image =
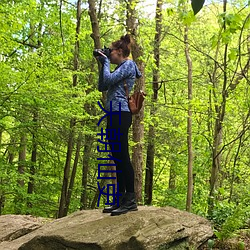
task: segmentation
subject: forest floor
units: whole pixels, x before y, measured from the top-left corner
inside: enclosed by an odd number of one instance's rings
[[[214,239],[215,243],[214,248],[213,246],[212,250],[250,250],[250,231],[245,231],[247,232],[242,232],[239,236],[223,241],[217,240],[219,239]],[[200,250],[209,250],[207,244],[200,248]]]

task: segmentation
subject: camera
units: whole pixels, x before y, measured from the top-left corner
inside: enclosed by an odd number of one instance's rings
[[[106,47],[105,45],[103,49],[95,49],[93,52],[93,56],[96,57],[101,55],[99,52],[103,53],[105,55],[109,58],[110,58],[111,49]]]

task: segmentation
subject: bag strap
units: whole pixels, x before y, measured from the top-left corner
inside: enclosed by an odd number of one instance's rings
[[[129,99],[129,94],[128,87],[125,79],[124,83],[124,87],[127,99]]]

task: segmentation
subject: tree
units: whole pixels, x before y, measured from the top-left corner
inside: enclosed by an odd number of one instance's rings
[[[151,100],[152,100],[152,104],[150,112],[150,116],[155,116],[156,114],[156,110],[155,103],[157,102],[159,86],[159,79],[160,57],[160,46],[161,42],[162,20],[162,10],[163,2],[162,0],[158,0],[156,6],[156,15],[155,17],[156,29],[154,41],[154,55],[155,65],[153,68],[153,94]],[[145,187],[145,204],[150,205],[152,202],[153,183],[154,169],[155,146],[155,129],[154,125],[150,125],[149,127],[148,138],[152,139],[148,141],[147,152],[146,166]]]
[[[248,71],[249,69],[249,57],[247,60],[244,67],[242,67],[240,72],[238,72],[238,63],[231,79],[230,80],[229,69],[230,71],[228,57],[230,56],[228,52],[230,44],[230,32],[234,32],[230,26],[228,28],[227,25],[230,24],[229,19],[231,14],[227,15],[227,0],[223,0],[223,12],[225,13],[222,17],[223,19],[222,24],[221,35],[224,46],[223,59],[223,63],[221,67],[216,64],[214,70],[213,77],[210,73],[210,79],[214,85],[214,89],[218,89],[219,86],[215,78],[216,72],[219,67],[223,73],[223,83],[222,85],[220,102],[217,101],[215,104],[216,117],[214,125],[213,152],[212,165],[210,181],[210,190],[208,203],[209,207],[208,209],[208,213],[211,217],[213,212],[215,199],[215,193],[219,186],[218,179],[219,181],[219,174],[223,171],[221,166],[222,160],[223,146],[223,131],[224,123],[226,115],[226,109],[229,95],[232,93]],[[216,91],[213,92],[215,100],[219,99]],[[242,55],[239,52],[239,61]],[[241,44],[239,44],[239,51],[241,47]],[[239,30],[243,28],[238,27]],[[242,34],[241,31],[240,38]]]
[[[58,214],[58,218],[60,218],[67,215],[69,205],[70,201],[70,198],[73,186],[76,169],[78,161],[78,156],[79,154],[80,142],[78,138],[77,152],[76,153],[75,164],[74,164],[71,176],[72,176],[70,184],[71,184],[69,188],[68,184],[69,186],[70,171],[72,154],[74,145],[75,129],[76,120],[75,118],[71,118],[70,123],[70,129],[68,137],[67,155],[64,170],[64,175],[61,194],[59,209]],[[75,43],[74,58],[74,70],[77,71],[79,67],[79,45],[80,47],[79,39],[81,19],[81,0],[78,0],[77,2],[76,35]],[[72,86],[75,87],[77,86],[77,74],[73,74],[73,81]]]
[[[141,202],[142,198],[142,180],[143,158],[143,151],[142,142],[144,135],[143,116],[144,118],[144,110],[143,106],[139,113],[133,117],[133,122],[132,126],[133,134],[133,140],[135,144],[132,148],[132,165],[134,169],[135,173],[135,191],[138,202]],[[139,43],[138,35],[137,28],[138,30],[136,19],[137,21],[136,14],[136,9],[137,1],[133,0],[129,0],[127,3],[127,11],[126,28],[128,33],[131,34],[133,40],[132,45],[132,52],[133,60],[137,63],[138,67],[142,74],[142,76],[134,86],[135,91],[141,90],[145,91],[144,64],[142,58],[143,50]]]
[[[190,56],[189,50],[188,37],[188,26],[186,26],[185,29],[184,39],[185,45],[185,52],[188,68],[188,100],[190,103],[188,107],[187,128],[187,136],[188,156],[188,187],[187,192],[186,211],[191,212],[192,199],[193,193],[193,160],[192,139],[192,108],[191,104],[192,100],[192,90],[193,92],[192,85],[192,80],[193,82],[192,75],[192,60]]]
[[[143,78],[136,82],[135,88],[146,90],[148,98],[144,101],[144,109],[138,116],[134,116],[133,127],[129,142],[132,147],[132,160],[136,175],[136,192],[139,197],[144,190],[148,198],[153,192],[151,205],[172,206],[183,210],[187,209],[187,193],[188,179],[193,176],[193,185],[192,212],[204,216],[208,214],[216,225],[230,225],[230,221],[239,214],[245,214],[250,202],[249,196],[250,182],[249,166],[250,162],[249,145],[250,141],[249,112],[249,28],[250,22],[249,7],[245,1],[227,2],[225,13],[223,7],[223,2],[208,2],[196,16],[185,0],[168,3],[162,9],[162,23],[159,54],[160,62],[157,66],[156,23],[155,17],[145,8],[146,2],[130,1],[129,3],[122,1],[91,1],[91,11],[82,4],[79,36],[76,31],[76,4],[67,1],[24,1],[2,1],[0,7],[0,187],[0,214],[10,213],[31,214],[35,216],[56,217],[62,190],[66,160],[69,165],[63,212],[71,213],[80,209],[95,208],[99,193],[96,183],[98,158],[100,154],[96,149],[97,122],[103,114],[97,105],[97,101],[105,99],[105,93],[100,93],[96,87],[98,79],[97,63],[93,56],[93,49],[109,44],[128,31],[133,39],[132,54],[143,74]],[[187,171],[188,148],[187,137],[187,113],[192,113],[192,134],[193,174]],[[188,100],[187,58],[185,47],[192,61],[192,100]],[[143,160],[148,165],[153,164],[153,172],[146,171]],[[154,155],[151,150],[149,145],[154,145]],[[104,205],[104,199],[101,199],[100,207]],[[185,27],[189,28],[185,38]],[[75,42],[79,40],[79,49]],[[153,99],[157,93],[157,102]],[[71,126],[69,121],[76,121]],[[17,183],[22,180],[22,187]],[[92,10],[97,7],[96,14]],[[146,174],[144,187],[144,173]]]

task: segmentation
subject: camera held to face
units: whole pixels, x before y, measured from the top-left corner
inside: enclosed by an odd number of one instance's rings
[[[110,57],[111,49],[104,46],[104,48],[102,49],[96,49],[93,51],[93,55],[94,57],[101,56],[103,54],[107,56],[109,59]]]

